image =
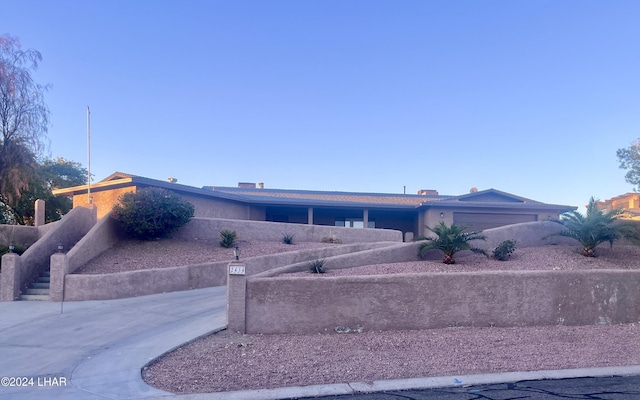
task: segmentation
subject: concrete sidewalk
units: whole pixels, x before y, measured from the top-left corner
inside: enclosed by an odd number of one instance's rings
[[[177,395],[150,387],[143,382],[140,371],[143,366],[158,356],[200,336],[224,328],[226,324],[226,286],[116,300],[61,303],[37,302],[0,302],[0,377],[28,378],[24,387],[0,387],[0,399],[150,399],[195,400],[240,399],[244,400],[291,399],[305,397],[345,395],[373,392],[449,387],[546,379],[622,375],[640,375],[640,366],[527,372],[427,378],[353,383],[205,394]]]

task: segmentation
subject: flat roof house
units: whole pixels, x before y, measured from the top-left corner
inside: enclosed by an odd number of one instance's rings
[[[415,194],[363,193],[302,190],[268,189],[261,183],[239,183],[238,187],[205,186],[200,188],[178,184],[175,180],[163,181],[117,172],[91,186],[92,203],[97,206],[99,218],[107,214],[122,194],[147,187],[159,187],[174,191],[184,199],[194,204],[196,217],[237,219],[364,228],[378,228],[393,229],[420,235],[426,234],[425,226],[433,227],[441,221],[467,225],[472,229],[486,229],[516,223],[555,219],[563,212],[577,209],[572,206],[543,203],[493,189],[472,192],[459,196],[441,195],[435,190],[422,190]],[[55,195],[73,196],[74,207],[88,203],[87,185],[54,190]]]

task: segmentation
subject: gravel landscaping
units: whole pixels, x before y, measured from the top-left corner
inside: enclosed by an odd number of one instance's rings
[[[219,241],[197,240],[192,241],[169,239],[162,239],[151,241],[129,240],[121,240],[112,247],[75,271],[76,274],[97,274],[112,273],[148,269],[162,268],[221,261],[231,261],[234,257],[232,248],[224,248],[220,246]],[[271,254],[332,246],[338,246],[334,244],[306,242],[288,245],[282,242],[268,241],[249,241],[239,240],[236,244],[241,251],[241,258],[247,258]]]
[[[525,327],[505,328],[452,328],[416,331],[369,332],[341,334],[287,335],[245,335],[224,331],[200,339],[162,357],[143,371],[143,377],[150,385],[175,393],[198,393],[363,381],[481,373],[608,366],[640,364],[640,323],[622,325]],[[452,273],[464,271],[495,270],[614,269],[640,269],[640,248],[618,245],[611,249],[607,245],[599,248],[599,258],[586,258],[578,254],[578,246],[551,246],[517,249],[509,261],[502,262],[475,255],[457,258],[457,265],[444,265],[437,261],[425,261],[367,266],[331,271],[318,275],[318,280],[325,276],[431,272]],[[305,271],[291,275],[309,275]]]

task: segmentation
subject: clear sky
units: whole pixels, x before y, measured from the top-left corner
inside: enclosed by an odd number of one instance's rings
[[[116,170],[162,180],[173,176],[182,184],[234,186],[240,181],[263,182],[269,188],[403,193],[431,188],[452,195],[493,188],[550,203],[584,206],[592,195],[605,199],[631,191],[614,153],[640,136],[640,0],[427,1],[321,0],[198,1],[2,0],[0,32],[19,37],[24,48],[36,48],[44,56],[35,80],[53,85],[45,98],[51,112],[50,154],[87,164],[86,107],[91,107],[91,169],[98,181]]]

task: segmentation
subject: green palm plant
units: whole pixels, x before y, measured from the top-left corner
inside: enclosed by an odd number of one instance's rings
[[[548,235],[544,237],[557,236],[569,237],[580,242],[583,248],[581,254],[588,257],[593,257],[597,256],[595,248],[601,243],[608,242],[613,246],[614,241],[623,238],[640,245],[640,233],[633,223],[626,221],[619,221],[619,219],[625,212],[620,209],[615,209],[608,211],[599,210],[597,206],[598,199],[591,197],[587,206],[587,210],[586,215],[574,210],[563,214],[559,220],[554,222],[562,224],[566,229],[556,233]]]
[[[487,255],[483,249],[473,247],[469,242],[473,240],[486,240],[481,231],[463,232],[468,226],[452,224],[451,226],[447,226],[442,220],[438,225],[433,228],[428,227],[426,228],[436,234],[436,237],[429,237],[425,238],[426,242],[421,244],[419,248],[418,254],[421,258],[425,256],[428,251],[433,250],[441,250],[445,255],[442,262],[446,264],[454,264],[456,259],[452,258],[457,251],[470,250],[476,253]]]

